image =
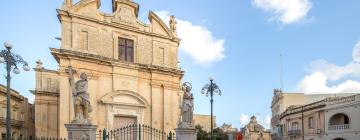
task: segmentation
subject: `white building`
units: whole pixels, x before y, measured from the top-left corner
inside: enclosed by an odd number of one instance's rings
[[[324,138],[327,140],[360,140],[360,94],[356,95],[344,97],[327,98],[326,101],[327,104],[325,108],[325,134]]]

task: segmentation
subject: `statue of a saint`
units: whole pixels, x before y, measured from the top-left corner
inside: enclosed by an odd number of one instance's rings
[[[183,100],[181,108],[181,118],[180,127],[184,127],[186,128],[193,127],[193,112],[194,108],[193,101],[193,94],[191,92],[192,87],[190,83],[188,82],[184,82],[182,86],[182,90],[184,91]]]
[[[176,16],[172,15],[171,14],[169,23],[170,27],[170,31],[175,34],[176,34],[176,30],[177,30],[176,26],[177,22],[175,19],[175,17]]]
[[[92,108],[90,104],[88,89],[88,85],[87,76],[85,73],[81,73],[80,76],[80,80],[78,80],[75,84],[73,76],[73,70],[71,66],[70,65],[68,69],[70,85],[72,90],[73,100],[74,105],[75,119],[71,122],[74,123],[83,123],[81,124],[91,123],[89,119],[89,114],[92,110]]]

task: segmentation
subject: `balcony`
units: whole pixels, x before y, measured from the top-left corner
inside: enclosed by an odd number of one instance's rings
[[[328,129],[334,131],[341,130],[350,129],[350,124],[342,124],[340,125],[329,125]]]
[[[14,127],[23,127],[24,125],[24,121],[17,120],[11,119],[11,125]],[[2,125],[6,125],[6,118],[4,117],[0,117],[0,124]]]
[[[330,118],[329,123],[328,130],[332,131],[343,130],[350,129],[350,121],[349,117],[345,114],[341,113],[339,113],[334,115]]]
[[[301,135],[301,130],[299,129],[295,130],[289,130],[288,133],[289,136],[296,136]]]

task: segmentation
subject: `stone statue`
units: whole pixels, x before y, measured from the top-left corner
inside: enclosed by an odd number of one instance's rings
[[[192,87],[190,83],[188,82],[184,82],[182,86],[182,90],[184,91],[183,100],[181,108],[181,117],[180,126],[178,127],[185,128],[189,128],[194,127],[193,124],[193,112],[194,108],[193,101],[193,94],[191,92]]]
[[[90,105],[89,94],[87,91],[88,89],[88,85],[87,76],[85,73],[81,73],[80,76],[80,80],[78,80],[75,84],[73,76],[73,70],[71,66],[70,65],[68,69],[69,76],[70,86],[72,90],[73,100],[74,106],[75,118],[72,122],[72,123],[89,124],[91,123],[89,119],[89,114],[92,110],[92,106]]]
[[[171,14],[169,23],[170,27],[170,30],[171,32],[176,34],[177,26],[176,28],[177,20],[176,22],[175,17],[176,16],[172,15]]]

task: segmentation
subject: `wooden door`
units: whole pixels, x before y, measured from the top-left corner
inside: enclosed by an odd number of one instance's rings
[[[133,116],[122,116],[116,115],[114,116],[113,127],[114,129],[121,128],[129,125],[136,124],[137,122],[137,118]]]

